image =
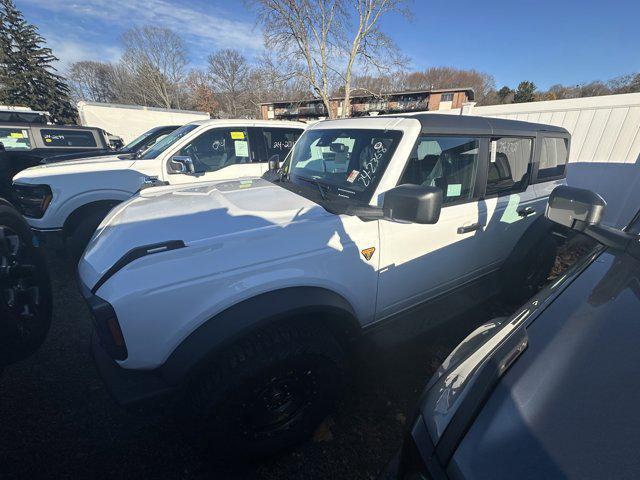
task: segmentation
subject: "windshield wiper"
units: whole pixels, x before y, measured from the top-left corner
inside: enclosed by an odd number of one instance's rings
[[[327,202],[327,198],[326,194],[323,189],[323,184],[319,181],[315,179],[296,175],[296,177],[304,181],[314,184],[318,189],[323,200]]]

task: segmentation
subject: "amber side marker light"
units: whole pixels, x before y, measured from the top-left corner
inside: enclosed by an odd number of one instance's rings
[[[112,337],[116,346],[121,347],[125,346],[124,338],[119,325],[115,318],[109,318],[106,323],[110,331]]]

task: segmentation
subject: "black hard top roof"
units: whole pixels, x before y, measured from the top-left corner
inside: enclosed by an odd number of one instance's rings
[[[6,122],[0,122],[0,127],[15,128],[20,128],[24,129],[31,128],[37,129],[70,130],[84,130],[99,131],[103,129],[96,127],[85,126],[75,125],[60,125],[54,124],[32,123]]]
[[[534,123],[515,120],[467,115],[430,114],[425,113],[423,114],[401,115],[394,115],[409,118],[413,118],[421,122],[423,133],[454,133],[481,134],[510,135],[523,135],[534,136],[539,132],[551,132],[566,135],[570,133],[564,128],[551,125]]]

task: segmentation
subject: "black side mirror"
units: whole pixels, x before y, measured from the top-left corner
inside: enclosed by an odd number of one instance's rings
[[[190,156],[173,156],[169,161],[168,166],[170,173],[195,174],[195,168],[192,160]]]
[[[443,201],[443,194],[440,188],[428,186],[410,185],[407,184],[398,186],[384,193],[383,207],[384,217],[391,220],[403,221],[422,224],[434,224],[438,221]]]
[[[582,232],[588,227],[599,225],[603,215],[606,203],[599,195],[589,190],[562,185],[555,188],[549,196],[548,204],[545,215],[550,220],[556,223],[571,229]]]
[[[273,154],[268,160],[268,170],[271,171],[276,171],[280,169],[280,156],[277,154]]]

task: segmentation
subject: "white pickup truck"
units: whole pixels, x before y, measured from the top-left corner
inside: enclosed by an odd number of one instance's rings
[[[514,296],[524,296],[545,281],[554,261],[555,244],[543,214],[550,191],[564,180],[570,137],[564,128],[490,118],[426,114],[323,121],[309,127],[296,143],[277,176],[186,186],[149,188],[114,209],[97,229],[79,265],[79,279],[95,321],[94,356],[106,383],[119,402],[134,402],[173,392],[188,392],[184,401],[225,444],[242,453],[262,455],[285,448],[310,434],[338,398],[348,350],[352,340],[367,333],[379,340],[410,336],[451,318],[502,289]]]
[[[187,124],[164,137],[137,157],[113,155],[106,157],[73,160],[38,166],[24,170],[14,177],[14,187],[21,209],[32,229],[49,240],[54,236],[57,244],[64,243],[73,258],[77,260],[100,222],[113,207],[146,186],[161,184],[179,184],[262,175],[267,169],[267,159],[278,154],[282,160],[305,127],[303,123],[247,120],[203,120]]]

